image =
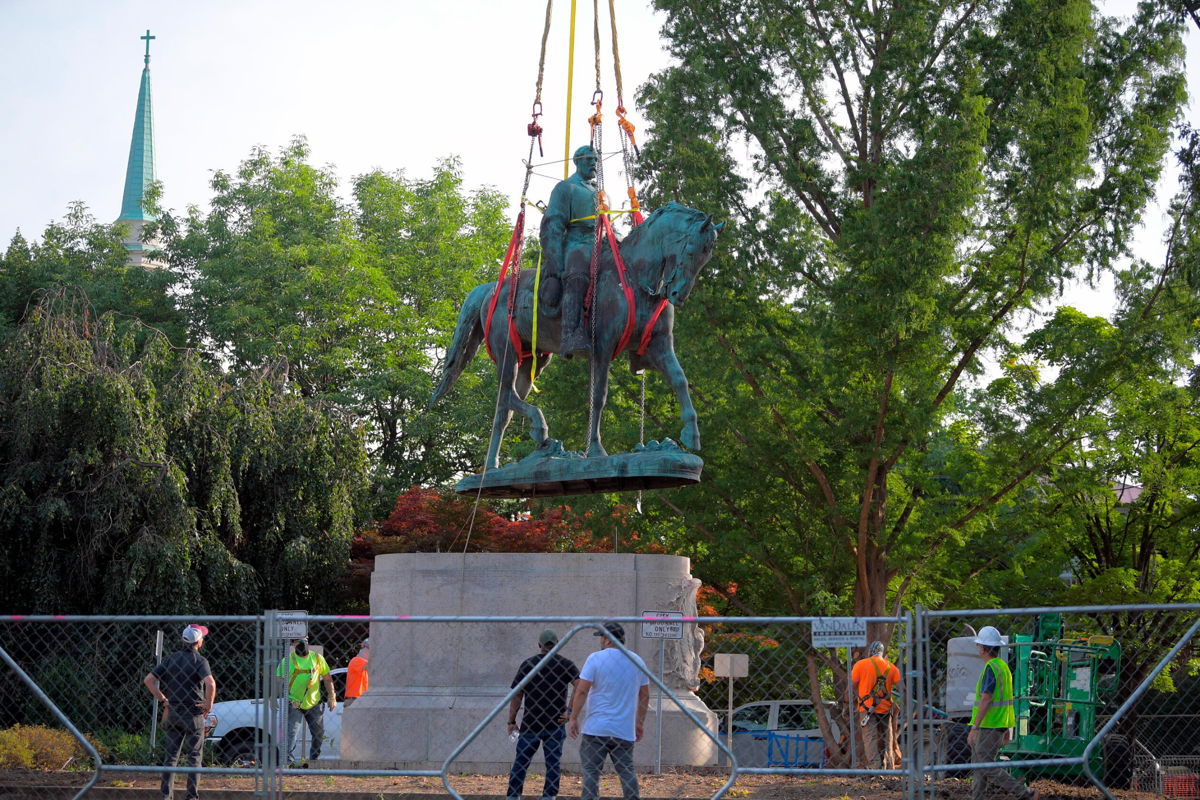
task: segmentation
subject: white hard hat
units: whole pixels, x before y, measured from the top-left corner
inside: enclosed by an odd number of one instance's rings
[[[1003,643],[999,632],[994,626],[984,626],[978,633],[974,640],[977,645],[981,645],[987,647],[1000,647]]]

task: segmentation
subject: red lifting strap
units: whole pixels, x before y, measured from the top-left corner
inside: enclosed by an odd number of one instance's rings
[[[490,345],[490,330],[501,290],[511,263],[514,268],[514,278],[517,278],[516,266],[519,262],[519,249],[523,234],[525,211],[523,205],[516,221],[497,282],[484,323],[484,340],[490,359],[497,361]],[[520,362],[530,354],[522,354],[520,338],[513,320],[517,287],[514,279],[514,284],[510,291],[508,306],[508,316],[509,335]]]
[[[618,277],[618,281],[626,300],[627,308],[627,317],[625,327],[612,356],[613,360],[625,348],[631,337],[636,321],[636,314],[633,288],[628,282],[624,263],[620,253],[617,241],[607,214],[601,213],[597,215],[603,226],[598,228],[598,236],[607,236],[614,259]]]
[[[668,300],[664,297],[660,301],[644,327],[636,354],[640,356],[644,354],[650,342],[654,326],[662,313],[668,304]]]

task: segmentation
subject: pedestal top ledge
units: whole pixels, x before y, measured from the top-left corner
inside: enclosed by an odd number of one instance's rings
[[[546,570],[565,570],[586,572],[607,571],[627,573],[634,572],[661,572],[690,573],[690,559],[684,556],[660,554],[608,553],[401,553],[378,555],[375,560],[375,572],[463,569],[470,571],[483,571],[517,569],[533,571]]]

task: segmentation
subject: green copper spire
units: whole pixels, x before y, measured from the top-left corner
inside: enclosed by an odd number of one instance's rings
[[[146,40],[145,65],[142,73],[126,174],[121,211],[118,221],[147,221],[153,218],[143,210],[142,201],[145,191],[155,178],[150,72],[149,67],[150,58],[149,51],[150,41],[155,38],[148,29],[145,35],[139,38]]]

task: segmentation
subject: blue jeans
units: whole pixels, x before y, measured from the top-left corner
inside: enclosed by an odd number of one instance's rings
[[[546,769],[542,798],[554,798],[558,797],[561,773],[561,758],[566,729],[562,725],[542,731],[522,731],[517,741],[515,758],[510,773],[507,794],[507,798],[518,798],[522,796],[528,767],[540,744],[542,748]]]
[[[289,704],[288,711],[288,761],[295,764],[300,760],[296,745],[300,738],[302,723],[306,722],[310,733],[310,760],[316,761],[320,755],[324,735],[323,714],[323,705],[319,702],[312,707],[303,710]]]
[[[165,742],[165,753],[164,766],[173,767],[177,765],[182,750],[187,756],[187,765],[191,767],[199,767],[201,763],[202,747],[204,736],[204,715],[179,714],[169,710],[164,724]],[[186,800],[196,800],[198,796],[198,773],[192,772],[187,774],[186,785]],[[172,797],[172,783],[173,773],[164,771],[160,786],[161,795],[165,798]]]
[[[581,739],[580,752],[582,771],[582,791],[581,800],[598,800],[600,776],[606,756],[610,758],[614,769],[620,781],[624,800],[639,800],[639,788],[638,781],[633,765],[633,752],[634,742],[614,737],[582,735]]]

